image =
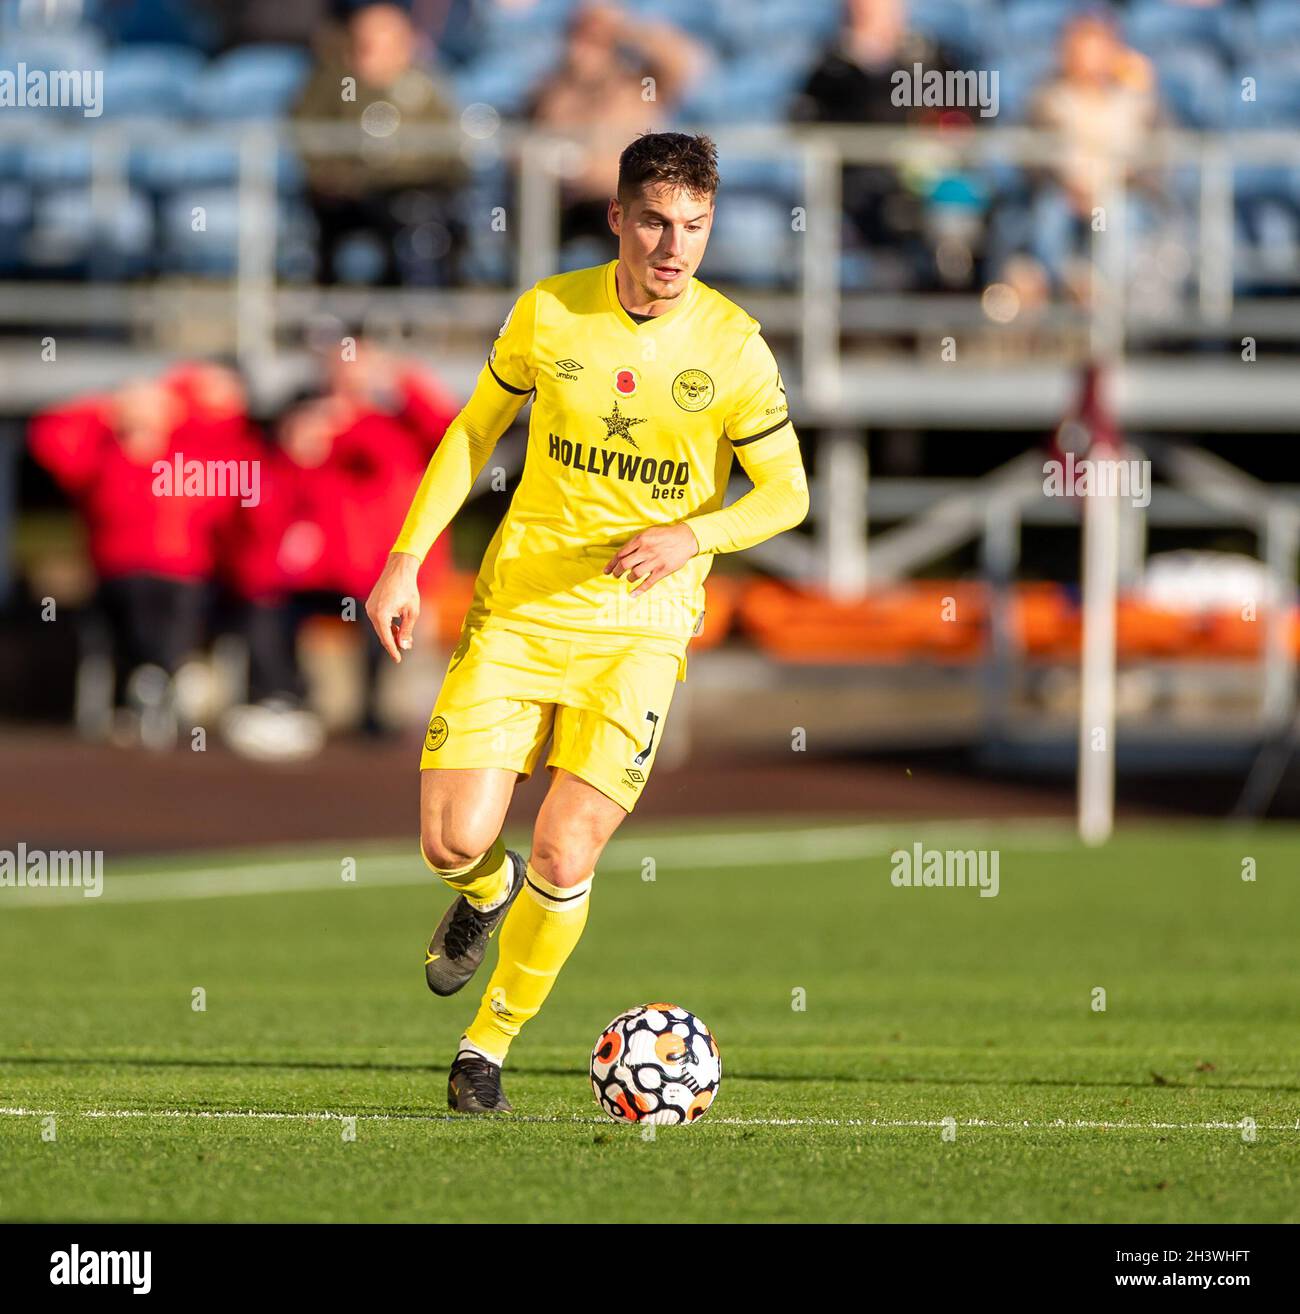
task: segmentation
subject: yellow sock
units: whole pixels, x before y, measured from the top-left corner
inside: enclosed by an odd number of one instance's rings
[[[506,853],[503,837],[499,836],[486,854],[459,868],[441,869],[433,866],[425,855],[421,845],[421,853],[427,866],[451,888],[466,898],[472,906],[481,910],[500,903],[510,888],[512,868]]]
[[[464,1036],[472,1046],[499,1063],[503,1061],[512,1040],[518,1035],[522,1025],[539,1011],[563,965],[578,942],[587,921],[592,876],[572,888],[556,887],[528,864],[526,884],[501,926],[499,958],[475,1017]]]

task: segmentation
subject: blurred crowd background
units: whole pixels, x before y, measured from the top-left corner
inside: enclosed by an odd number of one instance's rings
[[[0,0],[0,67],[102,71],[100,109],[0,106],[0,588],[3,718],[75,725],[84,738],[165,749],[205,726],[247,757],[297,759],[317,753],[329,732],[413,733],[430,701],[437,658],[396,698],[361,609],[423,468],[466,393],[515,288],[616,254],[605,216],[621,145],[644,129],[705,129],[719,137],[723,188],[702,276],[754,311],[780,358],[815,485],[811,522],[771,550],[717,563],[699,650],[740,657],[716,682],[737,698],[771,678],[742,661],[757,655],[790,686],[824,679],[825,731],[842,745],[1010,741],[1010,716],[1060,715],[1057,759],[1069,761],[1079,635],[1078,505],[1042,505],[1039,466],[1100,430],[1131,439],[1165,482],[1150,513],[1125,530],[1120,628],[1123,711],[1160,718],[1204,711],[1200,762],[1246,725],[1236,762],[1257,746],[1261,686],[1269,734],[1289,722],[1300,621],[1268,631],[1238,616],[1236,580],[1289,609],[1297,560],[1286,379],[1300,335],[1300,5],[1291,0],[480,0]],[[476,565],[523,459],[517,429],[498,448],[503,483],[480,487],[422,575],[431,649],[454,640]],[[156,461],[256,465],[256,505],[208,490],[155,491]],[[988,102],[899,103],[899,73],[970,74]],[[1122,256],[1101,275],[1097,215],[1105,211]],[[1272,359],[1250,375],[1228,373],[1250,335]],[[1132,384],[1117,411],[1096,381],[1130,366]],[[335,707],[330,671],[341,662],[351,692]],[[700,723],[744,734],[721,704]],[[958,337],[964,373],[936,367]],[[1206,462],[1188,466],[1178,444],[1197,444]]]
[[[1127,221],[1140,236],[1174,224],[1189,194],[1179,181],[1128,161],[1157,126],[1248,132],[1300,124],[1300,9],[1290,0],[822,0],[624,0],[413,0],[403,5],[346,0],[212,0],[8,0],[3,63],[104,70],[104,118],[200,127],[263,120],[284,128],[275,181],[280,210],[276,272],[283,281],[419,287],[511,282],[509,250],[479,218],[491,205],[512,206],[515,183],[507,161],[483,150],[439,154],[387,150],[398,127],[461,127],[480,146],[498,120],[577,134],[599,123],[609,140],[575,159],[562,185],[560,267],[588,264],[612,249],[604,214],[621,140],[647,128],[830,124],[939,127],[956,134],[1038,124],[1061,135],[1053,164],[973,172],[916,151],[898,167],[854,165],[843,173],[843,286],[852,289],[968,289],[1008,276],[1026,297],[1079,293],[1088,222],[1098,198],[1097,149],[1125,167],[1135,191]],[[221,140],[180,142],[164,131],[133,143],[126,185],[107,217],[84,203],[92,167],[86,140],[8,146],[0,202],[0,270],[7,275],[70,278],[232,272],[238,259],[238,152]],[[724,196],[712,271],[744,285],[789,286],[797,277],[785,235],[802,187],[788,159],[723,158]],[[1300,171],[1280,165],[1238,177],[1237,240],[1251,246],[1266,238],[1274,260],[1250,279],[1263,287],[1294,272],[1299,236]],[[897,105],[892,75],[920,63],[926,70],[997,70],[996,115],[971,107]],[[358,126],[369,148],[351,155],[306,147],[290,130],[300,123]],[[203,232],[191,224],[196,204],[208,214]],[[355,96],[341,97],[342,79],[355,78]]]

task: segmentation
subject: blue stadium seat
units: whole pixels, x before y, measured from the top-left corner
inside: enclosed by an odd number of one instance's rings
[[[1057,54],[1054,46],[1042,45],[1020,48],[1009,45],[1002,54],[989,58],[988,69],[998,71],[998,88],[999,110],[996,122],[1012,124],[1023,122],[1029,113],[1034,95],[1042,84],[1051,77],[1057,66]]]
[[[131,156],[131,175],[133,182],[157,192],[166,193],[182,188],[235,187],[240,175],[240,153],[237,141],[227,139],[220,134],[200,130],[179,138],[159,136],[135,142]],[[302,170],[301,162],[288,142],[281,141],[277,147],[276,164],[276,185],[280,192],[294,191],[301,186]]]
[[[961,58],[976,53],[989,39],[990,28],[998,22],[999,17],[963,0],[909,0],[907,8],[908,28],[938,43],[950,57]]]
[[[802,46],[818,48],[835,36],[841,26],[842,0],[767,0],[757,5],[751,0],[715,0],[719,41],[726,49],[753,53],[773,50],[793,41]]]
[[[1300,124],[1300,51],[1285,52],[1275,55],[1264,55],[1242,63],[1235,71],[1229,87],[1229,125],[1239,130],[1290,127]],[[1241,96],[1244,78],[1253,78],[1256,100],[1248,101]]]
[[[202,117],[217,120],[246,119],[273,119],[284,115],[290,110],[310,71],[311,59],[306,50],[296,46],[266,44],[240,47],[223,54],[211,62],[195,87],[193,101],[197,113]]]
[[[1219,59],[1208,47],[1183,45],[1157,50],[1153,56],[1161,99],[1181,125],[1203,130],[1215,130],[1225,125],[1229,112],[1229,85],[1226,73]]]
[[[1007,0],[998,34],[1006,52],[1023,50],[1027,48],[1054,45],[1067,19],[1079,11],[1073,0]]]
[[[788,207],[780,202],[751,194],[730,197],[718,210],[701,274],[705,282],[733,281],[752,286],[772,286],[793,285],[798,269],[798,256]]]
[[[5,33],[0,52],[0,68],[15,70],[20,63],[25,63],[29,70],[90,72],[92,76],[102,72],[104,63],[102,44],[97,35],[83,28],[58,30],[44,29],[17,29]],[[37,115],[47,126],[54,118],[83,121],[86,117],[79,106],[29,108],[7,107],[2,111],[6,122],[14,122],[26,115]],[[87,94],[96,95],[93,79]],[[81,96],[83,83],[77,84],[77,95]]]
[[[177,271],[214,275],[228,275],[234,272],[238,245],[238,193],[234,188],[214,189],[179,192],[167,199],[161,210],[161,254],[166,268]],[[204,211],[205,231],[194,232],[194,212],[197,207]]]
[[[33,215],[33,198],[30,188],[17,181],[0,181],[0,273],[13,273],[23,268],[25,261],[25,246],[31,227]]]
[[[124,191],[107,210],[96,211],[87,188],[79,187],[53,188],[35,197],[31,240],[28,250],[28,265],[34,269],[82,272],[114,277],[141,272],[151,266],[154,252],[154,215],[148,199],[133,191]]]
[[[491,224],[483,221],[496,206],[509,208],[513,194],[510,165],[503,159],[475,164],[464,198],[466,214],[477,217],[466,225],[467,249],[465,255],[466,276],[470,283],[506,284],[511,281],[514,262],[514,233],[494,231]]]
[[[470,18],[470,34],[476,48],[500,51],[513,48],[522,52],[535,41],[557,41],[562,38],[570,16],[577,6],[577,0],[536,0],[529,6],[508,6],[485,1]]]
[[[701,4],[699,0],[624,0],[623,8],[641,18],[670,23],[699,40],[715,43],[720,39],[722,25],[718,5]]]
[[[92,142],[87,134],[74,131],[63,131],[52,133],[48,131],[23,142],[19,175],[36,186],[86,186],[92,177]]]
[[[732,153],[724,149],[719,152],[719,169],[724,194],[743,192],[755,193],[776,200],[788,206],[798,204],[803,193],[803,180],[801,164],[797,158],[759,156],[749,153]]]
[[[806,81],[809,66],[806,49],[789,48],[746,56],[738,56],[689,89],[674,118],[680,124],[782,122],[788,119],[793,100]]]
[[[1273,53],[1300,48],[1300,5],[1294,0],[1258,0],[1255,18],[1255,33],[1259,51]]]
[[[1226,57],[1233,53],[1242,39],[1242,12],[1231,7],[1209,7],[1172,3],[1168,0],[1135,0],[1124,21],[1123,30],[1127,40],[1139,50],[1153,56],[1170,47],[1196,45]]]
[[[1297,271],[1300,267],[1300,212],[1287,198],[1266,198],[1239,212],[1235,235],[1235,249],[1237,273],[1233,286],[1239,295],[1274,291],[1284,287],[1294,292]],[[1252,268],[1248,274],[1243,271],[1244,258],[1249,256]]]
[[[209,52],[216,49],[221,31],[214,6],[194,4],[193,0],[89,0],[87,16],[108,38],[112,44],[178,45]]]
[[[65,29],[21,28],[5,32],[0,57],[0,67],[13,69],[18,61],[25,62],[30,69],[95,70],[104,68],[103,42],[93,30],[82,27]]]
[[[106,63],[104,88],[105,118],[163,118],[171,120],[189,115],[191,93],[207,61],[200,53],[189,47],[141,44],[121,47],[110,52]]]
[[[450,82],[457,101],[462,107],[474,103],[485,103],[493,106],[504,118],[522,113],[535,86],[553,68],[557,67],[561,56],[561,46],[557,38],[547,37],[530,43],[526,47],[485,52],[468,64],[451,72]]]
[[[165,199],[161,207],[159,251],[162,266],[170,270],[209,276],[231,276],[236,270],[238,253],[240,208],[238,189],[217,187],[180,191]],[[311,278],[314,259],[311,241],[312,219],[301,202],[281,200],[277,212],[277,268],[281,274],[300,280]],[[206,231],[194,232],[194,208],[201,207],[205,213]]]

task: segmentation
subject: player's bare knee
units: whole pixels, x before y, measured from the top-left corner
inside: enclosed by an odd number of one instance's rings
[[[530,860],[535,869],[552,884],[562,888],[568,888],[577,885],[592,875],[598,850],[589,843],[579,841],[566,843],[547,836],[538,836],[534,838]]]
[[[480,837],[467,830],[449,830],[443,827],[429,827],[421,830],[421,848],[427,863],[435,869],[447,871],[463,867],[477,859],[490,848],[496,836],[489,836],[485,842],[478,842]]]

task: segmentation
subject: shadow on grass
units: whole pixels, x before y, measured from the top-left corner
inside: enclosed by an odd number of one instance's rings
[[[1275,1093],[1300,1093],[1300,1086],[1291,1084],[1254,1084],[1183,1082],[1170,1078],[1135,1081],[1032,1077],[1002,1078],[977,1076],[941,1077],[910,1074],[810,1073],[806,1072],[778,1073],[748,1071],[731,1066],[724,1073],[729,1080],[791,1084],[844,1083],[879,1086],[908,1085],[1013,1087],[1080,1088],[1135,1090],[1159,1089]],[[444,1076],[447,1063],[356,1062],[303,1059],[260,1059],[192,1058],[12,1056],[0,1056],[0,1065],[100,1068],[259,1070],[419,1073]],[[530,1066],[526,1064],[512,1065],[509,1073],[514,1077],[586,1077],[586,1071],[578,1067]]]

